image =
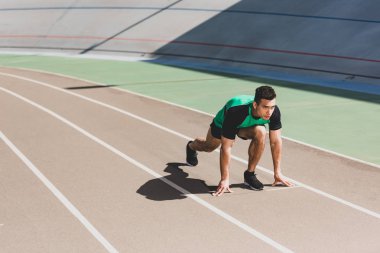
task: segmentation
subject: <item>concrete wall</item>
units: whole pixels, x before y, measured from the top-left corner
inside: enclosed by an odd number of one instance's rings
[[[2,0],[0,4],[0,51],[56,52],[90,55],[94,54],[143,57],[155,63],[247,74],[329,86],[380,94],[380,2],[371,0],[311,0],[307,1],[295,0],[222,0],[193,0],[173,1],[157,0],[83,1]]]

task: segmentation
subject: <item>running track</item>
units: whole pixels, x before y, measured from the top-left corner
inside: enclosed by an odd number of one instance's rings
[[[114,88],[66,89],[76,87],[92,87],[96,84],[66,77],[23,70],[0,68],[0,113],[1,149],[0,170],[2,178],[0,230],[2,234],[2,248],[9,252],[191,252],[379,252],[380,208],[378,185],[380,170],[373,167],[284,140],[283,173],[297,185],[291,188],[268,187],[262,192],[247,191],[242,185],[242,174],[245,168],[247,142],[239,141],[235,144],[231,173],[231,181],[234,193],[217,198],[210,195],[219,181],[218,153],[200,154],[200,165],[193,168],[184,165],[184,146],[189,138],[204,135],[210,121],[210,116]],[[265,184],[272,183],[270,151],[266,150],[257,173]]]

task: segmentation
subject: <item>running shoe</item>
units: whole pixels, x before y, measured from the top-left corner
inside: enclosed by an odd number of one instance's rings
[[[257,190],[258,191],[263,190],[264,186],[257,178],[255,173],[253,172],[245,171],[244,174],[244,184],[246,185],[253,190]]]
[[[187,144],[186,149],[186,161],[189,165],[194,166],[196,166],[198,163],[197,155],[198,155],[196,151],[192,150],[189,146],[189,144],[193,141],[189,141]]]

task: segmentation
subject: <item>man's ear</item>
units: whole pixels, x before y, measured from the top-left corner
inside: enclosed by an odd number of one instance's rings
[[[258,105],[254,100],[253,105],[253,109],[254,107],[255,111]]]

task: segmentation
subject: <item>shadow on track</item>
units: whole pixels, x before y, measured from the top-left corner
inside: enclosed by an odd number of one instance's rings
[[[117,85],[93,85],[89,86],[84,86],[68,87],[64,89],[72,90],[87,89],[103,88],[117,87]]]
[[[177,163],[173,162],[171,163],[167,163],[167,166],[164,171],[171,174],[162,178],[153,179],[147,182],[138,189],[136,192],[144,196],[148,199],[158,201],[184,199],[188,197],[181,192],[173,188],[164,182],[163,178],[170,181],[188,191],[193,194],[210,194],[210,188],[206,185],[205,181],[198,179],[188,178],[189,174],[183,171],[184,170],[179,167],[190,166],[185,163]]]

